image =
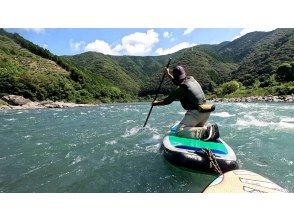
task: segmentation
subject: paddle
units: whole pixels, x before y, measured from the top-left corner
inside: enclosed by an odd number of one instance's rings
[[[156,94],[155,98],[154,98],[153,102],[156,100],[160,89],[166,74],[166,72],[164,73],[158,88]],[[150,109],[147,117],[143,127],[145,127],[149,118],[150,115],[153,108],[153,106],[151,103],[151,107]],[[167,64],[166,68],[168,68],[172,59],[173,58],[169,58],[168,64]]]

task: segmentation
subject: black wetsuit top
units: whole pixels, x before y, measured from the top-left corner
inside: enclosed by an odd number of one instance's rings
[[[169,94],[169,96],[164,99],[164,104],[169,104],[176,100],[180,101],[182,106],[185,110],[196,110],[198,109],[198,105],[203,104],[205,101],[205,96],[203,91],[200,85],[192,76],[188,76],[176,89]]]

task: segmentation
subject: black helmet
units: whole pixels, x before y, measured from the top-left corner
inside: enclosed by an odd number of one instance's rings
[[[186,76],[187,76],[185,71],[183,67],[181,66],[176,66],[173,70],[173,74],[174,80],[179,81],[180,81],[186,78]]]

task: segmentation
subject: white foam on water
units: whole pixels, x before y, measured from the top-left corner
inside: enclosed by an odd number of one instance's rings
[[[99,161],[104,161],[108,158],[106,156],[102,156],[104,157]]]
[[[294,122],[290,121],[290,123],[287,119],[283,118],[278,122],[271,121],[267,121],[259,119],[251,115],[245,115],[244,118],[238,118],[236,122],[236,125],[238,128],[255,126],[256,127],[269,127],[273,129],[281,130],[286,129],[294,129]],[[264,119],[271,120],[274,118],[269,116],[267,118],[266,115],[262,115]],[[269,115],[271,115],[270,112]]]
[[[179,115],[185,115],[186,112],[180,111],[182,112],[178,112]]]
[[[39,146],[43,144],[44,143],[39,142],[35,144],[38,146]]]
[[[20,111],[18,112],[16,113],[18,114],[22,114],[24,112]]]
[[[158,134],[153,134],[153,135],[151,139],[151,140],[155,140],[156,141],[161,139],[161,136]]]
[[[109,107],[105,106],[101,106],[100,109],[103,110],[109,110]]]
[[[71,173],[72,172],[74,171],[68,171],[68,172],[60,174],[58,177],[59,178],[60,178]],[[41,185],[43,185],[42,183]]]
[[[246,108],[246,109],[250,107],[248,104],[242,103],[235,103],[235,105],[242,108]]]
[[[156,145],[147,146],[145,149],[147,152],[157,153],[160,147],[160,144],[156,144]]]
[[[160,140],[162,139],[160,135],[158,134],[152,134],[154,135],[145,142],[143,142],[149,144],[152,143],[156,143]]]
[[[125,108],[120,109],[125,112],[134,110],[127,107],[123,107]]]
[[[23,155],[23,153],[20,153],[16,154],[12,154],[8,156],[10,157],[16,157],[22,155]]]
[[[83,112],[79,113],[82,115],[87,115],[87,113]]]
[[[288,123],[294,123],[294,118],[288,117],[282,117],[281,120],[281,122]]]
[[[125,138],[127,137],[130,137],[135,135],[143,128],[141,127],[134,127],[129,130],[127,128],[124,134],[125,135],[120,136]]]
[[[72,165],[76,164],[82,161],[82,157],[78,156],[77,156],[71,164]]]
[[[16,121],[18,119],[14,118],[8,118],[10,119],[5,119],[3,120],[10,121]]]
[[[149,133],[152,132],[154,134],[159,134],[157,128],[155,127],[150,127],[150,125],[147,125],[146,128],[147,129],[151,132],[147,132]]]
[[[136,121],[133,120],[127,120],[124,122],[122,122],[126,124],[134,122]]]
[[[293,161],[291,160],[287,160],[286,158],[282,158],[281,161],[284,162],[289,166],[293,165]]]
[[[24,176],[38,170],[42,168],[44,166],[39,166],[35,167],[32,169],[23,174]]]
[[[115,140],[111,140],[109,141],[105,141],[105,144],[108,145],[113,145],[117,143],[117,141]]]
[[[65,157],[66,158],[68,158],[70,156],[70,152],[68,152]]]
[[[289,105],[285,106],[280,106],[283,108],[281,109],[286,109],[289,110],[287,109],[294,110],[294,105]]]
[[[254,126],[261,127],[265,127],[276,124],[273,122],[267,122],[256,119],[254,116],[244,116],[244,118],[242,119],[238,118],[236,124],[237,126],[242,127],[247,127]]]
[[[294,129],[294,123],[292,122],[289,123],[289,122],[280,121],[277,125],[278,125],[278,128],[283,129]]]
[[[236,115],[234,114],[230,114],[227,112],[220,112],[218,113],[211,113],[211,115],[223,118],[232,117]]]
[[[23,136],[25,139],[31,138],[33,136],[31,135],[27,135]]]
[[[262,167],[267,167],[269,165],[263,164],[262,164],[255,162],[256,165]]]

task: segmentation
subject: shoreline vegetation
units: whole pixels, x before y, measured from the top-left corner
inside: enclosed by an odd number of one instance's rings
[[[96,106],[101,105],[96,103],[90,104],[80,104],[68,102],[58,101],[55,102],[50,100],[44,101],[32,101],[21,96],[13,95],[3,96],[0,100],[0,110],[12,110],[33,109],[56,108],[64,108],[83,107]],[[276,102],[293,103],[294,101],[294,94],[290,95],[285,95],[275,96],[271,95],[265,96],[251,96],[247,97],[227,98],[214,98],[209,100],[209,102],[245,102],[249,103],[258,102],[267,102],[278,103]],[[148,100],[143,100],[146,101]]]
[[[172,65],[183,65],[189,75],[194,77],[200,84],[208,100],[218,101],[243,102],[292,102],[294,91],[294,64],[293,55],[294,29],[277,29],[270,32],[251,32],[233,41],[229,41],[211,45],[198,45],[190,48],[186,48],[171,54],[160,56],[114,56],[90,51],[76,55],[58,56],[15,33],[10,33],[0,28],[0,109],[62,108],[95,105],[107,103],[151,102],[157,91],[158,84],[162,76],[162,71],[168,59],[172,58]],[[174,85],[167,77],[162,84],[160,97],[167,95],[173,90]],[[11,95],[21,96],[26,99],[19,98],[17,102],[3,96]]]

